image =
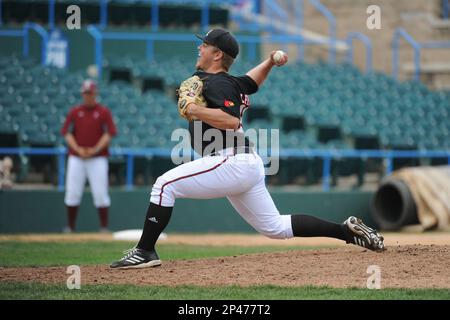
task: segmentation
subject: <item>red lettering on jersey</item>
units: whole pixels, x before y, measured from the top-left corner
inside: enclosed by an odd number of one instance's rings
[[[227,107],[233,107],[234,105],[234,103],[233,102],[228,100],[224,100],[224,106]]]

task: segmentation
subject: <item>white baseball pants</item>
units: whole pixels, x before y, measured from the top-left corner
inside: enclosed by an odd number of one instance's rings
[[[68,206],[78,206],[81,202],[81,201],[87,177],[93,197],[95,207],[110,207],[110,198],[108,192],[108,161],[107,157],[96,157],[87,159],[83,159],[76,156],[70,155],[68,159],[66,178],[66,183],[65,204]]]
[[[208,199],[226,197],[242,217],[246,221],[258,232],[268,237],[276,239],[285,239],[293,237],[290,215],[280,215],[265,185],[265,177],[262,159],[255,153],[233,155],[231,149],[224,149],[219,156],[207,156],[181,165],[167,172],[158,178],[152,189],[150,201],[155,204],[171,208],[175,203],[175,198]]]

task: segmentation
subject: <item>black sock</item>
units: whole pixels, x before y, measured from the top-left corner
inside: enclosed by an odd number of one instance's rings
[[[346,238],[343,227],[339,224],[333,223],[328,221],[322,220],[313,216],[305,215],[292,215],[291,220],[294,237],[329,237],[338,239],[342,240],[346,240]]]
[[[154,251],[154,247],[157,240],[160,235],[167,225],[170,219],[173,207],[165,207],[150,203],[148,208],[140,241],[137,245],[137,248],[142,249],[148,251]]]

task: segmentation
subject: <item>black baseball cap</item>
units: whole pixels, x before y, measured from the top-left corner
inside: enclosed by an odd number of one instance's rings
[[[236,58],[239,52],[239,47],[238,43],[234,37],[229,31],[222,29],[213,29],[209,31],[203,36],[197,34],[196,36],[204,42],[208,44],[216,46],[216,47],[233,58]]]

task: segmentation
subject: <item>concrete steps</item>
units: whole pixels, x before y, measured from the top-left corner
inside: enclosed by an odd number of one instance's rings
[[[321,2],[333,13],[337,22],[337,35],[339,39],[345,39],[349,31],[358,31],[369,37],[373,46],[373,66],[375,70],[391,74],[392,70],[392,43],[394,31],[397,27],[403,27],[417,42],[440,41],[450,41],[450,21],[440,19],[441,5],[440,0],[379,0],[375,1],[369,0],[322,0]],[[422,79],[433,89],[450,87],[450,81],[445,74],[449,74],[446,66],[450,61],[450,49],[422,49],[421,54],[421,61],[425,74]],[[310,4],[308,0],[304,0],[304,27],[309,30],[323,34],[328,35],[328,21]],[[411,47],[402,40],[400,48],[400,58],[402,62],[400,66],[400,79],[406,80],[412,77],[410,65],[413,61],[413,53]],[[366,12],[368,5],[377,4],[381,10],[381,30],[369,30],[366,25],[366,21],[369,16]],[[327,49],[322,47],[309,47],[305,49],[306,61],[326,60],[328,55]],[[354,59],[356,65],[361,69],[365,69],[365,50],[362,44],[355,42]],[[290,10],[286,10],[290,14],[289,22],[295,26],[295,14]],[[288,0],[279,0],[280,6]],[[443,69],[438,70],[442,63]],[[284,8],[290,8],[286,4]]]

